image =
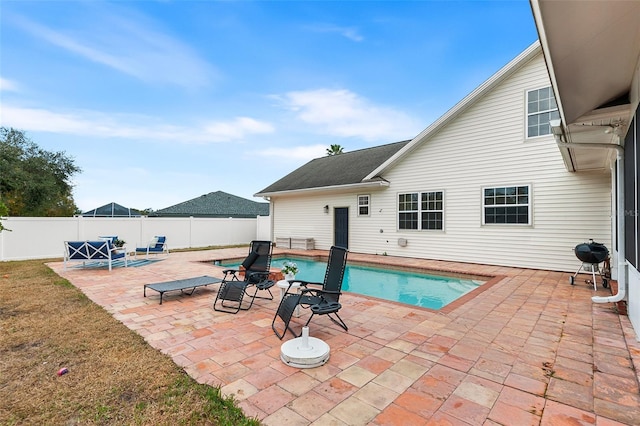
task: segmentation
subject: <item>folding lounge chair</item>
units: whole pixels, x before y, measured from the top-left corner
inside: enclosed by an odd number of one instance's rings
[[[134,257],[137,257],[137,253],[145,253],[147,259],[150,253],[159,254],[164,253],[167,255],[169,254],[169,250],[166,241],[166,236],[155,236],[149,243],[146,247],[136,247]]]
[[[324,283],[315,283],[304,281],[292,280],[278,307],[272,323],[272,328],[277,336],[282,339],[288,329],[294,336],[298,337],[302,334],[296,334],[290,326],[290,321],[298,306],[309,309],[311,314],[305,325],[307,327],[314,315],[326,315],[336,324],[348,332],[348,327],[337,313],[341,308],[339,301],[347,258],[347,249],[341,247],[333,246],[330,250],[325,276]],[[300,283],[300,287],[297,293],[289,293],[292,282]],[[281,334],[276,326],[277,317],[281,319],[284,326]],[[322,288],[309,288],[314,285]]]
[[[251,241],[249,254],[243,262],[244,276],[240,277],[241,270],[228,269],[223,271],[224,276],[213,305],[214,310],[229,313],[236,313],[240,310],[246,310],[250,309],[256,298],[273,300],[273,295],[269,289],[275,285],[275,280],[269,280],[272,245],[271,241],[256,241]],[[252,299],[247,306],[242,304],[245,294]],[[257,296],[258,291],[267,291],[270,296]],[[246,290],[250,287],[255,287],[255,291],[252,294]]]

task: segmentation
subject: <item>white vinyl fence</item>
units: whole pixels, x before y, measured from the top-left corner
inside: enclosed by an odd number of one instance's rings
[[[128,249],[132,250],[137,246],[144,245],[155,235],[166,235],[169,249],[246,244],[255,239],[270,240],[271,224],[269,217],[247,218],[151,218],[147,217],[131,218],[92,218],[79,216],[75,217],[38,218],[18,217],[2,218],[2,224],[7,230],[0,232],[0,261],[53,258],[63,257],[63,241],[73,241],[94,240],[101,236],[116,236],[125,241]]]

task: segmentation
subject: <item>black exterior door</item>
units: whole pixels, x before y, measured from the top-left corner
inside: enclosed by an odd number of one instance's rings
[[[334,245],[346,248],[348,247],[349,212],[348,208],[334,208]]]

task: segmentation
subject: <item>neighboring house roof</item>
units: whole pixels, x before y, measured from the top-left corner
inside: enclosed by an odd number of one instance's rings
[[[379,185],[385,185],[386,181],[378,177],[365,178],[375,169],[408,144],[408,140],[369,148],[346,152],[340,154],[322,157],[312,160],[259,192],[255,196],[267,196],[277,193],[306,191],[320,188],[329,189],[337,186],[370,184]]]
[[[269,204],[253,201],[220,191],[216,191],[201,196],[166,208],[157,210],[150,214],[150,216],[161,217],[222,217],[253,218],[259,216],[269,216]]]
[[[81,214],[81,216],[86,217],[138,217],[142,215],[142,213],[135,209],[128,208],[114,202],[110,203],[92,210],[87,211]]]

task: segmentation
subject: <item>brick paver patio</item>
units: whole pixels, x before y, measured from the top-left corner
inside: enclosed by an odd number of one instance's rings
[[[103,270],[71,268],[64,272],[62,262],[48,264],[55,272],[64,277],[153,346],[169,356],[199,382],[221,386],[224,394],[233,394],[248,416],[256,416],[266,425],[628,425],[640,425],[640,347],[627,317],[618,315],[611,304],[592,304],[593,288],[579,280],[575,287],[568,284],[568,273],[377,256],[349,254],[349,261],[365,260],[459,272],[496,276],[485,290],[439,312],[344,293],[340,314],[350,328],[346,333],[324,317],[313,318],[310,334],[327,342],[332,350],[329,362],[313,370],[288,367],[279,358],[281,342],[270,329],[279,296],[272,301],[257,300],[251,310],[232,315],[212,310],[218,284],[199,289],[191,296],[167,293],[161,306],[158,294],[150,290],[143,299],[143,284],[208,275],[221,277],[221,268],[204,261],[246,256],[246,248],[172,253],[165,260],[144,266]],[[610,292],[599,287],[597,294],[605,295]]]

